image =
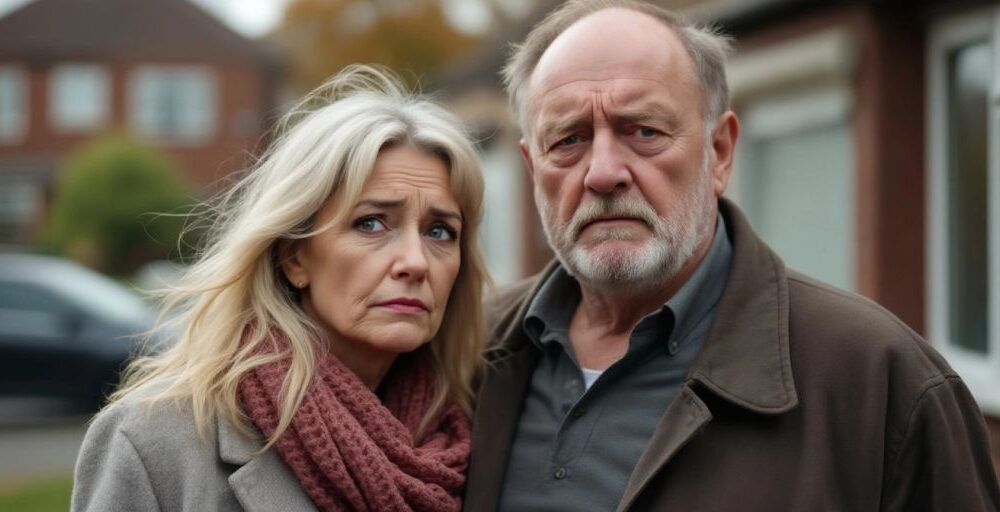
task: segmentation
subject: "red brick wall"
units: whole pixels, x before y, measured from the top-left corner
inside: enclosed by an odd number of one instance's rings
[[[925,196],[925,55],[928,13],[907,5],[890,4],[879,8],[863,5],[814,9],[804,14],[784,18],[737,35],[740,51],[760,48],[835,27],[847,28],[856,39],[858,63],[854,80],[854,115],[857,198],[857,286],[859,291],[887,307],[918,332],[925,332]],[[1000,417],[987,418],[994,463],[1000,474]]]
[[[193,63],[210,66],[215,70],[217,82],[217,114],[215,132],[208,140],[194,144],[175,144],[167,142],[147,141],[153,146],[174,158],[181,167],[184,178],[199,189],[208,189],[217,180],[235,170],[243,168],[248,162],[247,152],[253,152],[264,135],[266,116],[272,116],[273,94],[268,77],[255,65],[238,63]],[[59,161],[87,140],[107,132],[128,132],[128,87],[129,75],[136,67],[147,62],[118,62],[110,65],[112,95],[108,125],[97,132],[66,134],[53,129],[48,119],[48,76],[54,64],[29,64],[29,101],[30,105],[28,131],[23,143],[15,145],[0,145],[0,160],[44,158],[51,158]]]

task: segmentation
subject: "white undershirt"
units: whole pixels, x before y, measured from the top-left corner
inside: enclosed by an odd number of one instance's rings
[[[581,368],[583,374],[584,380],[584,384],[585,390],[588,390],[603,372],[603,370],[596,370],[585,368]]]

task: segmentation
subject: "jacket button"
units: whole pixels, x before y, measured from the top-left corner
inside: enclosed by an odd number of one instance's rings
[[[558,467],[554,473],[554,477],[559,480],[561,480],[565,478],[567,474],[566,468],[562,467]]]

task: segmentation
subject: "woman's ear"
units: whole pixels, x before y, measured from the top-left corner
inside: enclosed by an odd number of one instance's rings
[[[280,240],[278,243],[278,252],[279,264],[287,280],[291,283],[294,288],[301,289],[306,287],[309,283],[307,268],[304,264],[302,256],[302,244],[300,240]]]

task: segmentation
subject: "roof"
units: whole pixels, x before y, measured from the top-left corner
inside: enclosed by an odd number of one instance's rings
[[[0,59],[9,58],[24,60],[140,58],[185,59],[205,60],[222,59],[248,61],[277,61],[271,51],[260,43],[242,36],[188,0],[35,0],[0,19]]]

